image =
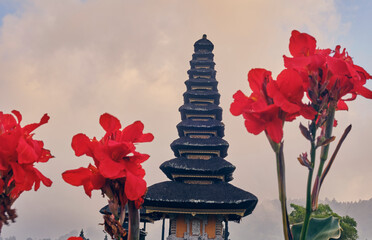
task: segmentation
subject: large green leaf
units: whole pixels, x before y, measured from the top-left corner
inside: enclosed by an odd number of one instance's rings
[[[334,217],[330,217],[326,218],[313,218],[310,220],[309,227],[307,233],[306,240],[322,240],[337,239],[339,238],[341,234],[341,230],[339,222],[339,219]],[[302,225],[304,223],[293,224],[292,229],[293,239],[295,240],[299,240],[300,238],[301,231]]]

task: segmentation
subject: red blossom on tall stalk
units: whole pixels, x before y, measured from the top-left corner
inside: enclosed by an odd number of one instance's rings
[[[35,191],[39,189],[41,181],[47,187],[52,186],[52,181],[43,175],[39,170],[34,167],[35,163],[42,163],[47,162],[52,156],[49,150],[45,149],[43,141],[33,139],[34,134],[33,131],[40,126],[47,123],[49,119],[48,115],[44,114],[39,123],[34,123],[21,127],[22,116],[19,111],[13,110],[13,115],[0,112],[0,199],[0,232],[3,225],[15,220],[16,216],[15,210],[11,208],[16,199],[25,191],[30,191],[33,187]]]
[[[302,103],[302,99],[304,95],[304,91],[301,77],[296,71],[285,69],[278,75],[277,80],[272,80],[271,72],[264,69],[251,69],[248,75],[248,81],[252,92],[249,97],[239,90],[233,95],[234,101],[229,109],[234,116],[242,115],[245,120],[245,125],[247,131],[256,135],[264,130],[273,142],[280,143],[283,137],[283,127],[284,121],[293,121],[296,117],[301,115],[308,119],[312,119],[316,113],[309,105]]]
[[[74,186],[83,186],[86,194],[90,197],[92,190],[101,190],[103,194],[109,198],[109,207],[114,216],[105,216],[105,230],[114,238],[120,239],[126,233],[121,226],[125,217],[125,212],[124,207],[128,202],[139,209],[147,189],[146,183],[144,179],[145,171],[140,164],[148,159],[149,155],[137,152],[135,144],[145,142],[151,142],[154,138],[151,133],[143,133],[144,126],[139,120],[121,130],[121,125],[119,120],[115,117],[106,113],[101,116],[99,121],[106,133],[102,139],[98,140],[95,137],[92,139],[81,133],[74,136],[71,144],[76,156],[86,155],[93,158],[94,165],[90,164],[86,169],[82,167],[74,170],[65,171],[62,175],[63,179],[68,183]]]
[[[234,116],[242,115],[245,120],[245,126],[247,131],[256,135],[264,131],[276,155],[279,192],[279,196],[281,203],[283,227],[285,239],[293,239],[289,225],[286,204],[285,178],[283,145],[283,126],[285,121],[291,121],[301,115],[310,121],[307,128],[300,123],[300,131],[310,143],[310,161],[307,157],[307,153],[302,153],[298,159],[300,163],[308,168],[309,172],[308,178],[306,215],[300,238],[305,239],[311,213],[317,208],[317,201],[321,186],[344,140],[351,129],[351,125],[346,129],[326,167],[325,163],[328,158],[329,145],[335,138],[332,134],[332,129],[336,126],[334,116],[336,110],[347,110],[346,101],[356,100],[357,94],[372,100],[372,91],[365,87],[367,80],[372,78],[362,67],[355,64],[344,48],[341,53],[341,46],[336,46],[335,50],[327,49],[317,49],[315,38],[308,34],[293,30],[290,38],[289,49],[292,57],[283,56],[285,69],[278,75],[275,81],[271,76],[271,72],[264,69],[252,69],[248,74],[248,81],[252,92],[250,96],[246,96],[240,90],[233,95],[234,101],[231,105],[230,111]],[[312,179],[315,164],[316,148],[321,148],[320,161],[316,178],[311,193]],[[308,104],[302,102],[304,94],[309,100]],[[320,133],[317,137],[318,129]]]

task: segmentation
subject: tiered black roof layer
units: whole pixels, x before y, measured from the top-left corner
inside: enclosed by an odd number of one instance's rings
[[[221,139],[224,135],[224,124],[220,121],[213,119],[209,119],[206,121],[198,121],[189,119],[185,119],[177,125],[177,128],[179,136],[182,137],[186,136],[186,135],[194,130],[203,131],[201,130],[207,131],[211,131],[211,132],[215,131],[217,136],[221,137]]]
[[[257,204],[257,198],[252,194],[230,184],[225,182],[220,182],[208,185],[198,184],[186,184],[181,182],[171,181],[166,181],[151,186],[151,195],[147,194],[145,201],[146,201],[146,205],[149,205],[153,207],[171,209],[169,208],[180,209],[213,209],[217,210],[221,209],[243,209],[243,216],[230,216],[230,220],[235,220],[250,214]]]
[[[189,174],[203,176],[213,175],[218,176],[218,175],[225,176],[224,181],[228,182],[233,179],[232,174],[236,167],[229,162],[220,157],[213,157],[209,160],[195,159],[188,159],[184,157],[178,157],[165,162],[161,164],[160,169],[166,174],[169,179],[177,181],[177,176],[187,173]]]

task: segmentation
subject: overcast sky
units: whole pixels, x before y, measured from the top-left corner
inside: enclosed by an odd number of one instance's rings
[[[104,133],[98,122],[99,116],[107,111],[119,118],[124,126],[140,119],[145,125],[145,132],[152,132],[156,139],[151,143],[141,144],[140,150],[152,156],[144,165],[148,185],[167,180],[158,167],[163,162],[174,157],[169,144],[178,137],[175,125],[181,120],[178,109],[183,103],[184,83],[193,51],[193,44],[205,33],[215,46],[214,52],[223,112],[223,121],[226,125],[225,138],[230,144],[227,160],[237,167],[232,184],[251,192],[261,200],[278,198],[274,155],[264,135],[255,136],[247,133],[244,127],[242,118],[232,116],[228,110],[234,93],[239,89],[250,94],[246,77],[251,68],[262,67],[272,71],[275,78],[283,67],[282,54],[289,55],[288,46],[290,34],[293,29],[309,33],[317,39],[319,48],[334,48],[338,43],[347,48],[355,63],[372,73],[371,22],[372,1],[366,0],[306,0],[302,1],[290,0],[238,0],[234,1],[212,0],[139,0],[135,1],[121,0],[51,0],[0,0],[0,111],[7,112],[17,108],[23,115],[23,124],[39,121],[44,112],[51,116],[49,123],[37,129],[35,139],[41,139],[56,158],[36,166],[54,182],[51,188],[41,187],[39,192],[24,192],[15,204],[19,216],[16,223],[3,227],[3,237],[14,235],[19,239],[51,237],[56,238],[69,232],[83,228],[91,239],[103,239],[102,226],[96,225],[103,220],[97,210],[106,203],[98,191],[89,199],[82,189],[66,184],[61,177],[62,171],[88,165],[91,160],[84,157],[76,158],[70,146],[72,136],[80,132],[93,136],[101,137]],[[355,102],[349,104],[350,111],[336,114],[339,124],[334,134],[339,137],[348,124],[353,124],[353,128],[323,186],[320,198],[334,198],[340,201],[352,201],[372,198],[371,129],[372,112],[369,101],[359,96]],[[304,198],[307,170],[297,163],[296,157],[310,147],[298,131],[298,122],[286,124],[284,133],[287,174],[287,189],[289,198]],[[160,239],[150,233],[149,240]],[[367,87],[372,88],[372,84],[368,82]]]

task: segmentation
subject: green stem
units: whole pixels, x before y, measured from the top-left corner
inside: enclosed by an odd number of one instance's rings
[[[305,240],[309,224],[312,211],[312,199],[311,192],[312,180],[314,169],[315,164],[316,148],[314,141],[311,141],[311,150],[310,154],[311,158],[311,169],[309,169],[307,184],[306,195],[306,209],[304,222],[301,231],[300,240]],[[314,137],[315,135],[315,130],[313,135]]]
[[[283,150],[283,143],[277,143],[273,142],[269,136],[268,136],[271,146],[272,146],[276,156],[277,172],[278,186],[279,194],[279,198],[281,205],[282,220],[284,239],[287,240],[292,240],[292,234],[290,228],[289,222],[288,215],[286,200],[286,193],[285,172],[285,164]]]
[[[328,116],[325,127],[325,136],[324,134],[325,139],[327,139],[331,137],[333,128],[335,112],[335,108],[334,104],[330,103],[330,106],[328,112]],[[330,144],[327,144],[321,148],[320,164],[318,170],[317,177],[320,178],[322,174],[324,165],[328,157],[329,148]]]
[[[129,220],[128,227],[128,240],[139,240],[140,235],[139,222],[140,222],[139,211],[140,210],[136,209],[134,201],[128,201],[128,216]]]

